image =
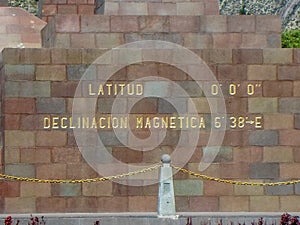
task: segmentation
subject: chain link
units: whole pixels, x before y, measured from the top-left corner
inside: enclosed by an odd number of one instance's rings
[[[196,173],[192,171],[182,168],[172,165],[171,164],[172,168],[173,168],[179,171],[187,174],[192,176],[200,178],[204,180],[214,181],[216,182],[230,184],[235,185],[239,185],[258,186],[276,186],[291,185],[295,184],[300,183],[300,180],[293,180],[281,182],[258,182],[240,181],[232,180],[228,179],[224,179],[210,176],[204,175],[205,174]]]
[[[110,176],[93,178],[83,179],[65,179],[67,180],[61,179],[42,179],[25,177],[8,175],[6,174],[0,174],[0,178],[8,180],[22,181],[40,183],[84,183],[101,182],[110,180],[119,179],[144,173],[150,172],[158,169],[162,164],[156,164],[156,165],[143,169],[136,171]],[[300,183],[300,180],[293,180],[278,182],[260,182],[240,181],[220,178],[209,176],[191,171],[174,165],[170,165],[175,169],[180,172],[205,180],[213,181],[221,183],[236,185],[260,186],[278,186],[291,185]]]
[[[84,183],[99,182],[111,180],[116,179],[120,179],[126,177],[132,176],[153,171],[159,168],[161,164],[156,164],[156,165],[143,169],[136,171],[126,173],[117,175],[102,177],[95,178],[81,179],[73,179],[75,180],[67,179],[68,180],[60,179],[42,179],[25,177],[8,175],[6,174],[0,174],[0,178],[8,180],[22,181],[40,183]]]

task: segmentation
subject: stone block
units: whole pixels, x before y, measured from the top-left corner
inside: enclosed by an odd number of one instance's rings
[[[283,129],[293,129],[294,127],[294,120],[293,115],[289,114],[285,114],[279,113],[281,114],[268,114],[264,115],[264,129],[270,130]]]
[[[69,5],[57,5],[57,14],[77,14],[77,7],[76,5],[72,5],[68,4]]]
[[[250,33],[254,33],[255,31],[255,23],[256,23],[254,14],[249,16],[250,15],[244,16],[245,15],[241,15],[237,16],[229,16],[227,17],[228,25],[228,32],[239,32]]]
[[[262,87],[263,85],[263,96],[268,97],[278,97],[278,96],[282,97],[286,97],[293,96],[293,82],[287,81],[264,81]]]
[[[219,204],[219,210],[223,212],[234,212],[241,211],[246,212],[244,211],[249,211],[249,197],[247,196],[221,196],[219,199],[220,203]]]
[[[203,50],[203,55],[202,57],[206,63],[210,63],[227,64],[231,64],[232,62],[232,49],[211,49],[207,50]],[[206,57],[208,58],[206,61]]]
[[[190,33],[186,33],[188,34],[183,34],[183,37],[184,47],[191,49],[203,49],[212,48],[212,46],[213,44],[211,35],[204,34]]]
[[[279,144],[285,146],[296,146],[300,145],[300,139],[298,137],[300,133],[300,131],[298,130],[281,130],[279,136]]]
[[[29,147],[34,146],[35,139],[34,136],[34,132],[28,131],[24,131],[14,130],[16,131],[10,130],[12,131],[6,131],[5,134],[5,146],[25,147]]]
[[[269,64],[288,64],[293,62],[293,53],[292,49],[273,49],[269,48],[271,49],[263,49],[263,51],[264,63]]]
[[[200,19],[199,17],[189,16],[171,16],[169,21],[170,23],[170,32],[188,32],[190,33],[195,32],[199,32],[200,26]]]
[[[99,212],[123,212],[128,211],[128,201],[129,201],[128,197],[100,197],[98,198],[97,207]],[[139,199],[135,198],[131,199],[131,204],[132,208],[135,207],[135,210],[132,211],[134,211],[138,210],[138,208],[142,207],[143,211],[147,210],[145,209],[146,205],[145,202],[147,202],[150,200],[149,198],[145,198],[141,196]],[[140,203],[138,204],[134,206],[133,203],[134,201],[135,205],[136,203]],[[152,202],[151,205],[157,205]],[[144,201],[141,199],[144,198]],[[153,198],[152,198],[153,201],[155,199]],[[154,210],[153,208],[152,211]]]
[[[193,97],[202,97],[203,95],[202,87],[197,84],[196,82],[192,81],[177,81],[179,82],[175,82],[187,93],[188,96]],[[171,96],[174,97],[183,97],[186,95],[184,94],[178,93],[174,87],[172,90]]]
[[[284,113],[299,113],[300,111],[300,103],[299,98],[280,98],[279,101],[279,112]]]
[[[144,83],[144,97],[158,97],[162,98],[166,97],[170,97],[171,93],[171,89],[172,87],[171,83],[170,83],[166,81],[147,81],[145,82]]]
[[[299,200],[300,200],[299,196],[298,196],[292,195],[294,196],[280,196],[280,210],[283,211],[292,212],[296,212],[298,210],[299,206]]]
[[[20,153],[20,162],[23,163],[50,163],[51,161],[51,154],[50,149],[46,148],[21,148]]]
[[[29,197],[14,197],[12,198],[5,198],[4,206],[5,204],[4,211],[7,213],[27,213],[36,212],[35,198]]]
[[[294,189],[293,185],[286,185],[282,186],[269,186],[265,187],[265,191],[266,195],[274,195],[278,196],[287,195],[293,195],[294,193]]]
[[[162,16],[167,15],[165,16],[172,15],[176,15],[177,13],[177,8],[175,3],[165,2],[164,3],[158,2],[149,2],[148,5],[148,11],[149,15],[158,15]]]
[[[43,129],[43,119],[44,119],[42,115],[22,115],[20,119],[20,129],[23,130],[38,130]]]
[[[226,112],[229,113],[247,113],[248,106],[248,102],[246,98],[238,98],[238,99],[234,97],[229,97],[225,99],[226,108]],[[218,110],[221,112],[222,112],[222,110]]]
[[[67,137],[66,132],[64,131],[38,131],[36,134],[36,145],[39,146],[62,146],[66,145]]]
[[[227,16],[213,15],[207,15],[209,16],[205,16],[201,17],[201,31],[207,33],[223,33],[227,32]],[[223,47],[225,47],[224,45]]]
[[[203,195],[203,181],[199,180],[175,180],[174,183],[174,190],[175,196],[199,196]]]
[[[83,196],[89,196],[93,197],[98,196],[111,196],[112,194],[112,183],[107,181],[106,182],[99,184],[101,183],[86,183],[82,184],[82,192]]]
[[[295,129],[300,129],[300,114],[295,114],[294,117],[294,123]]]
[[[96,67],[94,66],[89,66],[85,64],[81,64],[83,65],[67,65],[67,79],[70,80],[95,80],[96,78]],[[84,75],[86,76],[83,76]]]
[[[263,51],[260,49],[240,49],[236,50],[233,50],[233,63],[242,64],[262,64],[263,62]]]
[[[36,80],[53,81],[61,81],[66,79],[66,67],[63,65],[37,65],[36,68],[35,75],[36,73]]]
[[[3,63],[8,64],[13,64],[11,65],[19,64],[20,62],[20,54],[21,56],[19,49],[15,48],[4,48],[2,52],[3,56],[2,55],[3,61]]]
[[[216,158],[214,160],[215,163],[226,162],[231,162],[233,158],[233,152],[231,147],[224,146],[220,147],[215,147],[211,146],[213,147],[203,147],[203,153],[204,157],[207,153],[208,156],[210,153],[213,154],[217,154]],[[203,158],[201,159],[205,161],[205,158]]]
[[[277,78],[277,70],[275,65],[248,65],[247,70],[247,74],[248,80],[276,80]]]
[[[10,165],[5,165],[5,173],[14,176],[18,176],[34,178],[35,176],[35,167],[34,165],[26,164],[8,164]]]
[[[93,63],[96,59],[107,51],[108,50],[98,49],[83,49],[82,52],[82,63],[85,64],[89,64]],[[97,34],[96,36],[96,42],[97,40]]]
[[[65,99],[61,98],[38,98],[36,102],[36,106],[38,114],[39,113],[65,113],[66,111],[66,103]]]
[[[148,16],[146,17],[139,17],[139,30],[142,32],[169,32],[169,17],[165,16]]]
[[[4,111],[6,113],[16,114],[23,113],[34,113],[35,109],[35,102],[33,98],[9,98],[3,101],[5,106]]]
[[[138,21],[138,17],[136,16],[111,16],[110,18],[111,28],[111,32],[138,32],[139,28]]]
[[[209,103],[208,104],[208,99],[206,98],[202,97],[204,98],[193,98],[189,99],[188,106],[189,113],[191,110],[194,103],[194,105],[198,113],[211,113]],[[211,98],[209,100],[211,101],[215,101],[215,99]]]
[[[233,185],[229,185],[225,183],[221,183],[210,181],[204,181],[204,196],[228,196],[233,195]]]
[[[186,114],[187,112],[188,104],[188,100],[183,98],[165,98],[163,99],[158,99],[158,113],[181,113]],[[171,104],[174,103],[175,105]]]
[[[281,163],[280,166],[280,177],[283,179],[298,179],[299,175],[297,175],[297,170],[298,172],[300,168],[300,164],[298,163]]]
[[[128,197],[128,210],[131,212],[152,212],[156,210],[157,208],[157,198],[154,196],[131,196],[133,197]]]
[[[113,131],[100,131],[99,134],[99,136],[102,142],[105,146],[122,146],[121,143],[126,144],[128,139],[127,138],[128,135],[127,132],[123,132],[122,134],[118,134],[118,138],[116,135]]]
[[[253,179],[278,179],[280,175],[280,170],[279,163],[254,163],[250,164],[250,178]]]
[[[51,195],[51,184],[43,183],[38,183],[22,182],[21,185],[20,189],[21,191],[20,193],[21,197],[50,197]]]
[[[294,50],[294,62],[296,63],[300,63],[300,49],[296,48]]]
[[[191,196],[190,198],[189,196],[189,210],[193,212],[207,212],[218,211],[219,209],[219,201],[217,197],[196,196],[195,197]]]
[[[68,197],[73,197],[80,196],[81,194],[81,184],[54,184],[52,187],[52,192],[53,196]]]
[[[256,131],[252,131],[249,136],[249,143],[250,145],[259,146],[271,146],[278,145],[279,138],[278,131],[274,130],[258,130]]]
[[[300,66],[288,66],[282,65],[284,66],[278,66],[278,79],[281,80],[300,80]]]
[[[277,98],[252,98],[248,99],[248,105],[249,113],[274,113],[278,112],[278,102]]]
[[[120,2],[120,6],[118,14],[121,15],[146,15],[148,14],[147,3],[145,2]]]
[[[57,48],[70,48],[71,46],[71,36],[70,38],[71,34],[69,33],[58,33],[56,34],[55,43],[53,45]]]
[[[109,32],[110,30],[110,18],[109,16],[97,15],[81,15],[81,32],[90,32],[88,33],[96,32],[94,33],[103,32]]]
[[[115,147],[117,148],[113,148],[112,152],[112,156],[122,162],[127,163],[142,163],[143,161],[143,152],[134,150],[124,147]]]
[[[61,164],[54,163],[50,164],[41,164],[36,166],[36,177],[40,179],[66,179],[66,169],[67,165],[65,164]]]
[[[8,81],[6,82],[5,83],[5,95],[8,97],[50,97],[50,82],[46,81],[44,82],[34,81],[30,81],[12,82]]]
[[[41,212],[46,213],[44,212],[50,213],[65,212],[66,210],[67,205],[66,204],[66,200],[65,198],[57,197],[40,197],[36,198],[36,212]]]
[[[51,60],[50,55],[50,49],[42,48],[34,48],[30,49],[24,49],[20,50],[21,52],[20,61],[21,59],[21,64],[49,64]]]
[[[6,164],[9,164],[20,163],[20,149],[17,147],[6,147],[5,150],[5,154],[4,159]]]
[[[257,212],[274,212],[279,210],[280,208],[279,201],[279,197],[277,196],[250,196],[250,211]]]
[[[78,14],[85,15],[92,15],[94,14],[95,6],[93,5],[78,5],[77,8],[78,8],[77,11],[78,9]]]
[[[94,48],[96,47],[95,38],[95,34],[93,33],[81,33],[77,34],[77,33],[75,34],[71,34],[71,40],[70,38],[71,47],[74,48]]]
[[[244,179],[248,178],[249,172],[249,164],[245,163],[226,163],[228,164],[220,165],[220,173],[221,177],[231,179]]]
[[[6,130],[18,130],[20,126],[19,127],[20,123],[20,115],[14,114],[7,114],[6,116],[5,114],[5,118],[4,125]]]
[[[101,48],[106,48],[110,49],[118,46],[122,44],[124,44],[124,38],[123,34],[119,33],[99,33],[101,34],[96,34],[95,39],[96,37],[96,47]]]
[[[240,47],[243,48],[266,48],[268,44],[267,40],[267,36],[265,34],[249,33],[243,33],[244,34],[241,34],[242,42]]]
[[[80,32],[80,16],[78,15],[59,15],[55,17],[56,27],[56,31],[60,33],[69,32]]]
[[[300,82],[298,81],[294,81],[293,84],[293,96],[298,97],[300,97]]]
[[[241,185],[240,185],[235,185],[234,188],[234,192],[236,196],[260,196],[264,195],[264,187],[260,186]],[[251,180],[251,182],[263,182],[260,180]],[[248,179],[247,181],[249,181]]]
[[[276,33],[278,34],[271,34],[267,35],[267,48],[281,48],[281,33]]]
[[[78,82],[75,82],[70,81],[66,82],[52,82],[51,85],[51,96],[54,97],[74,97],[76,89],[78,86]],[[39,96],[42,97],[44,96]]]
[[[187,80],[187,74],[181,70],[175,67],[170,65],[161,64],[159,65],[158,66],[158,74],[159,76],[164,78],[178,81]],[[171,54],[169,57],[172,57]],[[165,56],[167,57],[169,56]]]
[[[4,181],[6,182],[1,182],[0,187],[0,192],[1,196],[10,197],[19,197],[20,195],[20,184],[16,182],[8,181]]]
[[[244,65],[219,65],[218,68],[218,79],[221,80],[246,80],[247,78],[247,67]]]
[[[181,15],[188,16],[192,15],[196,16],[200,15],[204,15],[205,11],[205,6],[203,2],[179,2],[176,4],[177,10],[177,15]]]
[[[240,48],[242,43],[242,35],[238,33],[213,33],[212,38],[213,36],[213,48]]]
[[[51,152],[51,156],[52,162],[57,163],[77,163],[81,162],[82,156],[80,152],[77,148],[70,148],[62,147],[60,148],[54,147]]]
[[[35,65],[13,65],[7,64],[4,66],[5,70],[5,76],[7,80],[33,80],[34,78]]]
[[[54,64],[80,64],[82,61],[82,55],[81,57],[82,50],[80,49],[66,49],[56,48],[51,50],[51,62]]]
[[[257,15],[256,18],[256,31],[259,32],[265,33],[266,32],[274,32],[281,33],[282,28],[281,27],[281,20],[279,16],[271,15]]]
[[[119,2],[111,2],[107,1],[106,3],[105,1],[104,8],[104,14],[107,15],[117,15],[119,11]]]

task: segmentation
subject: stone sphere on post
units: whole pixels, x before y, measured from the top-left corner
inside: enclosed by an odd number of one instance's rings
[[[161,157],[161,161],[164,163],[168,163],[168,165],[171,161],[171,159],[170,155],[166,154],[163,154]]]

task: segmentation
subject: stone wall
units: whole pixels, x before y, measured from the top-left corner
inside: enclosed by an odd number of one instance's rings
[[[220,152],[212,165],[202,173],[212,176],[229,179],[253,181],[280,181],[298,178],[299,160],[299,90],[300,51],[296,49],[208,49],[195,51],[212,69],[219,82],[224,85],[231,83],[245,87],[245,84],[261,84],[252,96],[248,96],[244,89],[239,89],[238,95],[232,96],[224,88],[228,116],[253,116],[259,115],[263,117],[263,128],[257,129],[250,125],[240,128],[228,128]],[[72,100],[76,86],[84,70],[95,58],[103,54],[108,50],[84,49],[5,49],[3,53],[4,73],[2,73],[4,84],[2,112],[4,116],[4,125],[5,173],[14,175],[44,179],[78,179],[99,176],[83,159],[74,140],[72,129],[43,129],[43,118],[48,115],[57,116],[70,114],[72,109]],[[156,211],[157,199],[157,185],[134,187],[121,185],[115,182],[106,181],[102,183],[64,184],[42,184],[23,182],[4,182],[0,184],[3,204],[1,210],[6,213],[61,212],[113,212]],[[298,211],[299,191],[298,185],[275,187],[237,186],[198,179],[179,172],[175,177],[175,189],[177,211]],[[145,65],[139,64],[126,67],[113,76],[111,81],[115,83],[134,80],[149,74],[171,79],[187,90],[197,107],[199,113],[209,117],[210,109],[206,102],[206,98],[217,98],[213,96],[204,96],[202,92],[195,92],[194,82],[189,79],[188,75],[164,64],[151,63]],[[179,133],[171,129],[160,147],[152,151],[136,151],[126,148],[116,139],[111,129],[100,130],[100,136],[114,157],[126,163],[142,163],[149,165],[158,162],[162,153],[171,153],[176,144]],[[145,115],[162,114],[173,114],[174,110],[159,99],[150,98],[135,106],[132,113]],[[203,129],[196,151],[185,167],[193,171],[197,171],[199,161],[208,141],[209,129]],[[100,113],[109,113],[113,97],[103,98],[99,97]],[[159,93],[163,93],[165,83],[159,80],[152,83],[145,81],[144,86],[155,88]],[[139,137],[147,136],[147,128],[135,132]],[[203,87],[211,87],[204,82]],[[191,103],[185,102],[187,108]]]
[[[67,16],[63,15],[59,15],[54,18],[42,32],[44,47],[85,48],[110,48],[127,43],[140,40],[161,40],[175,43],[191,49],[230,48],[281,48],[281,22],[279,17],[275,16],[181,16],[114,16],[92,15],[73,15]]]

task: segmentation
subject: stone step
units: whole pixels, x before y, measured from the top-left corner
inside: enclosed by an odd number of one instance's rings
[[[41,222],[42,215],[47,225],[66,225],[70,224],[75,225],[80,225],[84,224],[89,225],[94,225],[98,220],[100,224],[121,225],[165,225],[169,224],[176,225],[187,225],[187,218],[190,217],[192,221],[192,224],[205,224],[216,225],[220,224],[227,225],[232,225],[245,224],[246,225],[257,224],[259,219],[263,219],[264,224],[269,225],[276,224],[280,224],[280,216],[284,213],[264,212],[255,212],[251,213],[247,212],[177,212],[178,217],[177,219],[167,218],[158,218],[155,212],[142,213],[140,212],[130,212],[126,213],[63,213],[65,214],[55,213],[49,214],[47,213],[43,214],[41,213],[32,215],[34,217],[38,217]],[[15,222],[19,219],[21,224],[27,224],[30,220],[31,214],[10,214]],[[10,215],[2,214],[0,216],[0,220],[3,220]],[[294,216],[299,216],[299,212],[295,213],[288,213]]]

